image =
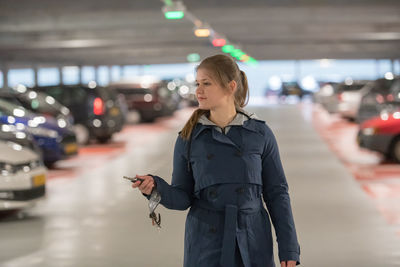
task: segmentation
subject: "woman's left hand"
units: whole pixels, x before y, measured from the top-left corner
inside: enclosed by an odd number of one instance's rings
[[[147,195],[150,195],[154,186],[155,186],[153,177],[149,175],[137,175],[134,177],[143,179],[143,182],[138,181],[132,184],[133,189],[134,188],[137,188],[143,193]]]
[[[281,267],[295,267],[296,265],[296,261],[292,261],[291,260],[287,261],[282,261],[281,263]]]

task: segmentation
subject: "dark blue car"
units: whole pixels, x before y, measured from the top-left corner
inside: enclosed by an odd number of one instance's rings
[[[32,113],[21,106],[17,104],[4,99],[5,98],[0,98],[0,122],[6,124],[15,125],[16,129],[30,133],[33,137],[35,141],[42,151],[43,159],[44,163],[49,167],[57,161],[68,157],[77,154],[78,150],[75,135],[72,131],[66,128],[62,128],[57,125],[57,122],[54,118],[46,117]]]

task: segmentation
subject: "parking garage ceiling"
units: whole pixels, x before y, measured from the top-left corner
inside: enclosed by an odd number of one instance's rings
[[[37,0],[0,0],[0,64],[15,67],[34,64],[89,65],[180,63],[186,62],[186,56],[191,53],[198,53],[202,58],[221,51],[212,46],[208,39],[195,37],[193,33],[193,23],[187,19],[177,20],[166,20],[161,10],[164,2],[157,0],[93,0],[71,1]],[[359,58],[383,58],[400,59],[400,2],[396,0],[350,0],[344,1],[302,0],[240,0],[185,0],[184,3],[188,10],[201,20],[208,23],[216,31],[226,36],[230,41],[240,45],[244,51],[258,60],[283,59]]]

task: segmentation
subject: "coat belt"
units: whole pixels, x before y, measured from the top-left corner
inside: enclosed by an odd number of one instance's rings
[[[235,253],[236,243],[236,233],[238,212],[245,213],[253,213],[258,211],[262,209],[263,205],[260,197],[251,201],[247,201],[239,206],[237,205],[228,204],[221,208],[217,207],[212,203],[203,199],[195,199],[192,206],[194,206],[213,211],[222,212],[224,213],[224,230],[222,248],[221,252],[220,265],[223,267],[229,267],[234,266]]]

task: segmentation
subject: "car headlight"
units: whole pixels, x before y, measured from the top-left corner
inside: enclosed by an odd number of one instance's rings
[[[57,120],[57,123],[60,128],[65,128],[67,125],[67,121],[61,118]]]
[[[362,134],[368,136],[370,136],[378,133],[378,129],[376,128],[371,127],[369,128],[362,129]]]
[[[15,166],[12,164],[4,162],[0,162],[0,171],[1,175],[7,175],[16,173],[17,169],[16,171],[16,166]]]

